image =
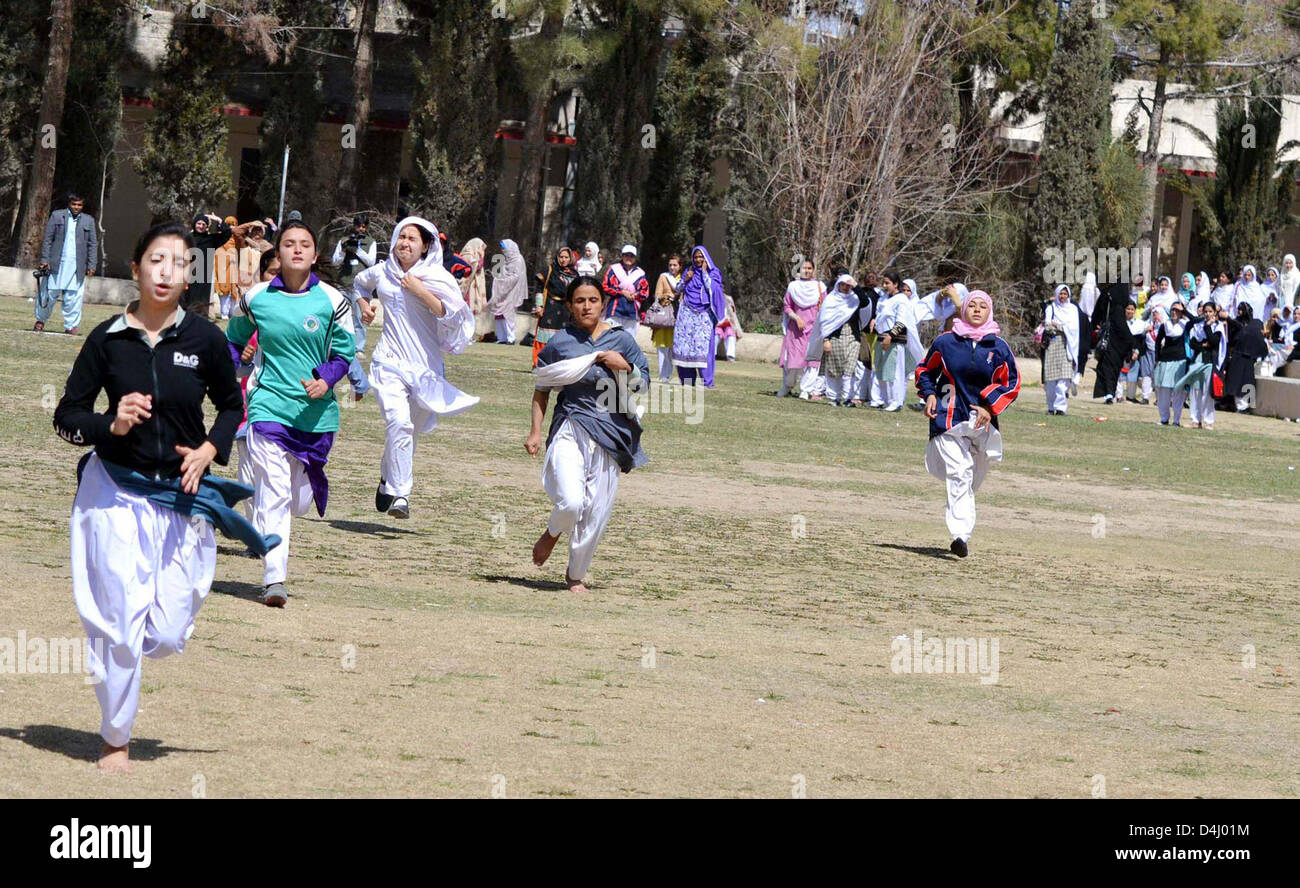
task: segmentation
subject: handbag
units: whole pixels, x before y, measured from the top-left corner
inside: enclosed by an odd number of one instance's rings
[[[652,329],[666,329],[675,327],[675,314],[671,304],[663,304],[656,301],[652,307],[646,310],[644,317],[644,323]]]

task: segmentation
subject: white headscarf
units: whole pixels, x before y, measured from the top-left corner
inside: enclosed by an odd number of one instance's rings
[[[900,314],[900,319],[905,325],[907,329],[907,351],[912,360],[919,363],[924,357],[926,349],[925,345],[921,342],[917,326],[918,322],[920,295],[914,279],[904,279],[903,283],[907,287],[911,294],[908,298]]]
[[[814,278],[810,280],[793,280],[787,286],[786,293],[798,308],[806,309],[815,305],[820,301],[825,291],[821,281]]]
[[[857,283],[850,275],[842,274],[837,279],[834,286],[823,301],[818,320],[820,338],[826,339],[838,331],[842,325],[848,321],[854,312],[858,310],[860,301],[858,296],[852,289]],[[839,288],[842,283],[848,283],[851,289],[847,294],[840,292]]]
[[[1079,306],[1090,318],[1093,313],[1098,298],[1100,294],[1094,271],[1087,271],[1079,295]]]
[[[938,321],[940,325],[957,312],[958,307],[952,299],[941,299],[944,287],[928,294],[920,299],[916,304],[916,314],[918,322],[930,320]],[[953,288],[958,292],[958,299],[963,299],[966,294],[964,284],[954,283]]]
[[[494,271],[492,286],[492,294],[488,302],[488,307],[496,316],[504,316],[518,308],[526,300],[528,291],[525,262],[518,246],[513,240],[506,239],[501,242],[505,259],[501,264],[499,270]]]
[[[477,313],[483,311],[487,302],[487,291],[484,264],[486,256],[486,243],[480,238],[475,237],[466,242],[458,254],[473,266],[473,272],[460,281],[462,294],[473,312]]]
[[[1283,305],[1290,306],[1294,304],[1298,288],[1300,288],[1300,268],[1296,264],[1296,260],[1294,254],[1285,254],[1283,261],[1283,267],[1279,279],[1279,292],[1280,300]],[[1287,259],[1291,262],[1291,270],[1286,269]]]
[[[575,264],[575,271],[581,276],[599,277],[601,269],[599,258],[599,248],[597,242],[588,242],[585,246],[583,255]]]
[[[1242,278],[1237,283],[1233,292],[1233,303],[1230,307],[1230,315],[1235,317],[1238,305],[1244,302],[1250,304],[1254,318],[1266,317],[1264,313],[1266,297],[1263,287],[1259,284],[1258,273],[1253,265],[1244,265],[1242,272]],[[1252,280],[1248,282],[1245,279],[1245,273],[1248,269],[1252,275]]]
[[[1057,323],[1066,337],[1066,347],[1071,366],[1077,369],[1080,330],[1079,311],[1073,303],[1068,300],[1064,305],[1057,301],[1062,290],[1069,296],[1070,292],[1068,286],[1061,284],[1054,289],[1053,298],[1045,309],[1044,324]]]

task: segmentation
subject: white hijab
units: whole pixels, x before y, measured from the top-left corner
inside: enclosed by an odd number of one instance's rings
[[[1090,318],[1093,313],[1098,298],[1100,294],[1094,271],[1088,271],[1085,275],[1084,281],[1081,287],[1079,297],[1079,306]]]
[[[1294,254],[1285,254],[1283,261],[1283,269],[1279,277],[1279,294],[1281,303],[1288,306],[1294,304],[1298,288],[1300,288],[1300,268],[1296,264],[1296,260]],[[1291,262],[1291,270],[1286,269],[1287,259]]]
[[[908,289],[910,293],[900,314],[900,319],[907,328],[907,352],[914,361],[919,363],[924,357],[926,349],[925,345],[921,342],[917,326],[920,309],[920,297],[916,283],[914,279],[904,279],[903,283]]]
[[[371,359],[383,364],[390,360],[423,368],[432,368],[440,378],[442,370],[438,353],[459,354],[472,342],[475,324],[473,315],[461,296],[458,282],[442,265],[442,251],[436,226],[422,217],[403,218],[393,229],[388,256],[379,272],[375,287],[385,311],[380,341]],[[431,235],[431,243],[426,253],[415,261],[409,269],[403,270],[396,254],[398,235],[408,225],[415,225]],[[444,315],[438,318],[422,302],[404,295],[403,280],[408,273],[422,281],[443,303]],[[376,270],[367,268],[357,279],[362,279]]]
[[[1244,265],[1242,273],[1242,279],[1237,282],[1233,292],[1233,303],[1230,307],[1230,315],[1235,316],[1238,305],[1244,302],[1250,305],[1255,318],[1266,317],[1264,313],[1266,297],[1263,287],[1259,284],[1258,273],[1253,265]],[[1245,279],[1245,273],[1248,269],[1251,273],[1253,279],[1247,283]]]
[[[575,264],[575,270],[580,275],[597,277],[600,273],[599,248],[597,242],[588,242],[585,246],[583,255]]]
[[[818,320],[820,338],[825,340],[838,331],[842,325],[848,321],[854,312],[858,310],[860,302],[859,297],[851,288],[857,284],[850,275],[842,274],[837,279],[834,286],[823,301]],[[844,283],[849,283],[850,289],[848,293],[839,292],[839,286]]]

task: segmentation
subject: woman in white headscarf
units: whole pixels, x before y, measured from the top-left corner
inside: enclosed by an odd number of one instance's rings
[[[492,293],[487,305],[495,318],[497,343],[502,344],[515,344],[514,317],[517,310],[528,297],[528,287],[526,265],[518,246],[512,239],[501,240],[504,257],[502,262],[494,264]]]
[[[828,402],[836,406],[851,406],[851,383],[860,346],[859,341],[860,324],[859,311],[860,299],[853,290],[857,283],[849,274],[841,274],[823,302],[817,323],[817,334],[823,341],[822,373],[825,377]]]
[[[1291,254],[1285,254],[1279,282],[1279,289],[1280,305],[1289,308],[1295,304],[1297,293],[1300,288],[1300,268],[1297,268],[1295,256]]]
[[[409,499],[413,484],[412,466],[416,435],[432,432],[441,417],[460,413],[475,405],[480,399],[459,390],[446,381],[442,354],[460,354],[474,339],[474,316],[461,296],[458,281],[444,268],[437,227],[420,217],[407,217],[394,226],[388,259],[359,273],[352,284],[366,324],[376,315],[368,300],[377,296],[384,310],[381,335],[371,357],[370,380],[386,426],[386,439],[375,503],[377,510],[399,518],[409,518]]]
[[[1258,280],[1257,271],[1253,265],[1245,265],[1234,289],[1232,303],[1228,308],[1230,317],[1236,317],[1238,306],[1243,303],[1250,305],[1253,317],[1260,317],[1265,307],[1266,295]]]
[[[1264,278],[1261,282],[1261,288],[1265,295],[1264,316],[1265,320],[1271,316],[1273,310],[1280,308],[1281,303],[1280,290],[1280,275],[1276,266],[1271,266],[1266,269]]]
[[[1186,308],[1188,316],[1193,318],[1200,315],[1200,306],[1212,299],[1212,287],[1210,278],[1206,271],[1202,271],[1197,275],[1195,292],[1187,302]]]
[[[1042,333],[1043,341],[1042,376],[1049,415],[1063,415],[1067,414],[1069,390],[1076,375],[1086,359],[1087,344],[1082,334],[1086,329],[1087,321],[1080,308],[1072,303],[1069,287],[1061,283],[1055,288],[1052,301],[1045,307]]]
[[[597,242],[588,242],[585,246],[583,254],[576,264],[576,271],[579,276],[601,277],[601,264],[599,256],[600,251]]]
[[[779,358],[779,364],[783,370],[782,381],[777,397],[785,397],[793,391],[797,393],[800,387],[800,376],[809,364],[807,356],[819,310],[827,288],[816,278],[814,261],[806,259],[801,265],[799,279],[790,281],[783,296],[782,313],[782,346]]]

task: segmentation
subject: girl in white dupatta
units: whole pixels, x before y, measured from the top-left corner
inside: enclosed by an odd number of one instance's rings
[[[585,246],[582,257],[578,259],[575,268],[577,274],[601,278],[601,263],[599,257],[599,248],[597,242],[588,242]]]
[[[858,313],[860,301],[853,289],[857,283],[849,274],[841,274],[822,304],[817,324],[817,335],[824,342],[822,367],[826,382],[828,402],[838,406],[849,406],[852,379],[860,346]]]
[[[1253,265],[1244,265],[1241,276],[1234,289],[1232,303],[1228,307],[1230,317],[1236,317],[1238,306],[1243,303],[1249,304],[1255,317],[1268,317],[1264,313],[1266,295],[1258,280],[1257,271]]]
[[[779,362],[783,369],[782,382],[777,397],[785,397],[793,390],[798,390],[800,375],[809,363],[807,355],[820,305],[825,294],[825,288],[821,281],[816,279],[814,262],[806,259],[801,266],[800,279],[789,282],[783,297],[782,314],[782,345]]]
[[[444,267],[436,226],[420,217],[406,217],[394,227],[388,260],[358,274],[352,286],[366,324],[376,315],[368,300],[377,295],[384,309],[382,331],[372,355],[370,374],[372,387],[385,421],[386,437],[375,509],[398,518],[409,518],[409,497],[413,487],[412,465],[416,434],[428,434],[438,425],[439,417],[460,413],[478,403],[479,398],[464,393],[446,381],[442,354],[461,354],[474,339],[474,316],[461,296],[458,282]]]
[[[462,297],[476,319],[476,333],[479,317],[483,318],[485,327],[490,316],[487,312],[487,288],[486,275],[484,270],[486,257],[486,244],[481,238],[475,237],[466,242],[459,254],[473,269],[472,273],[459,281]]]
[[[1043,323],[1044,336],[1052,337],[1043,354],[1043,379],[1049,415],[1065,415],[1068,411],[1068,399],[1070,386],[1079,370],[1080,338],[1081,334],[1080,311],[1072,302],[1069,287],[1062,284],[1055,287],[1053,300],[1045,307]]]
[[[1295,303],[1297,292],[1300,288],[1300,269],[1297,268],[1295,256],[1291,254],[1285,254],[1278,289],[1279,293],[1280,305],[1286,308],[1292,307]]]
[[[526,300],[528,293],[526,265],[518,245],[512,239],[501,240],[504,258],[499,270],[493,271],[492,294],[487,305],[495,317],[497,343],[502,344],[515,344],[514,317],[517,310]]]

